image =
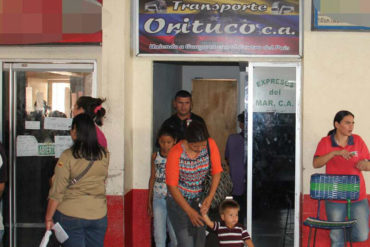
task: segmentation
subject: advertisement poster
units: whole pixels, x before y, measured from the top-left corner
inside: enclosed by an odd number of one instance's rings
[[[295,68],[273,68],[255,68],[254,72],[253,85],[253,112],[265,112],[288,113],[295,113],[296,109],[296,87]]]
[[[23,45],[46,44],[75,44],[102,43],[102,0],[0,0],[0,45]]]
[[[370,5],[368,0],[350,0],[352,1],[344,0],[313,0],[313,19],[313,27],[312,25],[313,30],[337,30],[346,31],[344,30],[353,31],[370,31]]]
[[[300,25],[299,20],[300,0],[273,1],[269,0],[258,0],[254,1],[240,0],[222,0],[218,1],[210,0],[138,0],[138,54],[166,54],[221,55],[295,55],[299,56],[299,49]]]

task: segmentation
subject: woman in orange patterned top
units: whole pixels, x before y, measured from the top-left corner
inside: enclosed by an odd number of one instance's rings
[[[185,131],[185,139],[176,144],[170,151],[168,155],[166,167],[166,182],[170,193],[167,199],[168,214],[173,225],[178,243],[178,247],[203,247],[205,244],[205,225],[202,218],[201,213],[207,213],[211,204],[219,182],[222,171],[220,153],[214,140],[210,138],[205,124],[197,121],[192,121]],[[203,188],[203,183],[207,174],[208,174],[211,161],[211,167],[212,181],[210,191],[202,202],[201,199]],[[207,145],[208,144],[211,151],[209,155]]]

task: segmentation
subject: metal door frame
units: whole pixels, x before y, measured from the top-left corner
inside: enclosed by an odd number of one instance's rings
[[[92,72],[92,97],[97,97],[97,64],[96,60],[57,60],[41,59],[37,60],[29,59],[5,59],[0,61],[0,75],[1,97],[2,99],[3,88],[3,71],[9,71],[9,109],[3,109],[2,100],[0,102],[1,109],[9,111],[9,146],[8,169],[9,175],[8,179],[9,187],[9,241],[10,247],[17,246],[16,233],[15,229],[16,225],[16,204],[15,200],[16,194],[16,183],[15,185],[16,177],[16,141],[15,143],[16,135],[16,95],[17,91],[16,84],[16,71],[61,71],[76,72],[74,71],[83,72]],[[38,222],[34,224],[33,223],[29,224],[21,224],[25,227],[39,226]],[[3,140],[3,129],[0,133],[0,140]],[[2,114],[0,114],[0,124],[3,124]]]
[[[245,101],[248,112],[248,137],[253,137],[253,88],[254,68],[259,67],[280,67],[285,68],[287,67],[296,68],[296,103],[295,110],[296,115],[295,138],[295,179],[294,214],[294,247],[299,247],[300,235],[300,215],[301,211],[300,202],[300,198],[302,191],[301,179],[302,175],[301,148],[301,141],[302,129],[301,131],[302,117],[301,101],[302,93],[302,85],[301,62],[250,62],[246,70],[248,73],[248,97]],[[247,227],[250,234],[252,233],[252,184],[253,152],[253,138],[248,138],[247,171]]]

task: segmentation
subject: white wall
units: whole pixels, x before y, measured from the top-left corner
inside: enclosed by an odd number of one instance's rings
[[[315,150],[320,138],[326,135],[329,130],[333,128],[332,124],[334,116],[339,110],[347,109],[355,114],[355,132],[364,138],[366,143],[370,146],[370,132],[368,127],[370,123],[369,105],[368,101],[370,89],[370,84],[368,82],[370,63],[370,32],[342,32],[310,31],[311,18],[310,13],[312,1],[304,1],[305,12],[304,25],[305,29],[304,34],[303,93],[303,153],[303,186],[305,195],[309,193],[309,180],[311,173],[324,171],[323,169],[315,170],[312,167],[312,161]],[[370,173],[367,173],[365,177],[368,189],[370,185]]]
[[[111,154],[107,192],[114,195],[123,195],[124,173],[124,159],[125,155],[124,134],[125,122],[126,92],[125,83],[127,74],[125,73],[127,65],[125,58],[129,52],[127,44],[125,44],[125,28],[129,28],[126,21],[127,5],[126,1],[114,0],[109,1],[104,1],[103,5],[102,14],[103,39],[102,52],[102,63],[99,69],[102,71],[102,85],[101,92],[107,99],[107,104],[109,107],[107,114],[107,118],[104,124],[104,129],[108,142],[108,148]]]

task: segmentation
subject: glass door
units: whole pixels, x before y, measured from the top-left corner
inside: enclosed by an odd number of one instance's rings
[[[249,63],[249,71],[248,91],[246,95],[246,108],[248,112],[247,130],[248,136],[247,168],[248,172],[247,187],[247,225],[256,246],[299,247],[299,206],[300,184],[300,69],[300,63]]]
[[[38,246],[45,231],[44,220],[50,183],[56,162],[61,152],[70,146],[72,141],[69,135],[72,108],[78,97],[84,95],[95,96],[96,80],[96,64],[92,61],[84,63],[3,63],[2,82],[2,141],[8,150],[9,164],[9,183],[3,198],[5,234],[4,238],[5,246]]]

